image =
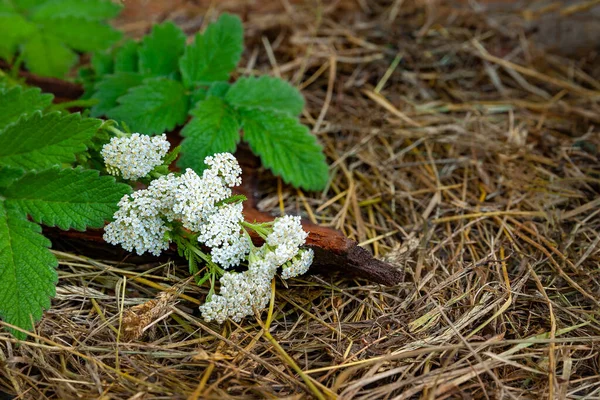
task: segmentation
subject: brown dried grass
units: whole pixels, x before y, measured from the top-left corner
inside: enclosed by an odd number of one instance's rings
[[[60,259],[58,295],[30,340],[19,344],[4,331],[0,333],[0,389],[27,398],[297,398],[385,399],[392,398],[600,398],[600,196],[599,126],[600,73],[597,53],[578,59],[566,59],[537,50],[511,18],[501,25],[474,11],[427,7],[410,1],[335,2],[326,6],[283,1],[282,9],[240,6],[234,1],[218,5],[245,14],[248,46],[240,73],[261,72],[284,76],[302,88],[308,103],[303,117],[324,144],[331,166],[331,183],[323,193],[311,194],[285,187],[265,173],[261,208],[273,212],[300,213],[316,222],[339,229],[406,271],[407,282],[396,287],[383,287],[332,273],[277,283],[271,311],[242,323],[208,324],[200,319],[196,308],[208,290],[191,284],[184,266],[167,263],[110,262],[72,252],[55,252]],[[184,6],[161,17],[175,16],[180,23],[196,27],[205,7],[183,2]]]

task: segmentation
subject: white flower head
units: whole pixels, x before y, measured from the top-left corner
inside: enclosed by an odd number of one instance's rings
[[[298,253],[300,246],[304,244],[308,234],[302,228],[300,216],[291,216],[287,215],[274,220],[272,233],[267,236],[266,243],[270,246],[274,248],[274,256],[278,265],[282,265],[292,259]]]
[[[207,246],[212,248],[212,260],[223,267],[228,268],[237,265],[243,260],[250,250],[251,246],[250,239],[243,233],[241,223],[244,219],[242,202],[233,204],[225,204],[220,206],[211,214],[206,219],[204,223],[200,226],[198,241]]]
[[[203,305],[199,307],[205,320],[209,322],[215,319],[217,323],[222,323],[229,318],[236,322],[247,316],[253,315],[255,309],[259,310],[265,308],[268,303],[270,298],[271,288],[270,283],[274,276],[277,266],[269,262],[267,258],[250,257],[250,263],[247,271],[240,273],[230,272],[226,272],[220,281],[221,285],[220,294],[212,296],[210,300]]]
[[[284,264],[282,269],[281,276],[283,279],[287,279],[299,276],[305,274],[308,270],[312,263],[314,258],[314,251],[311,249],[303,249],[293,258],[291,262]]]
[[[130,196],[125,194],[118,204],[119,209],[114,215],[114,221],[108,224],[105,228],[104,238],[106,242],[116,245],[119,244],[125,249],[129,251],[135,251],[140,255],[147,252],[157,256],[169,247],[169,243],[165,238],[165,234],[169,229],[164,223],[160,216],[160,202],[153,198],[147,190],[141,190],[134,193]]]
[[[152,137],[134,132],[130,137],[113,137],[108,144],[104,145],[101,152],[108,172],[114,175],[121,175],[124,179],[135,180],[145,176],[157,166],[162,164],[163,160],[169,149],[170,145],[166,138],[165,134]]]
[[[211,156],[207,156],[204,161],[205,164],[209,166],[208,172],[215,174],[222,179],[225,185],[229,187],[232,187],[241,185],[241,175],[242,171],[236,158],[230,153],[218,153]]]
[[[220,178],[215,175],[205,174],[201,177],[196,174],[196,172],[188,168],[179,178],[178,182],[172,193],[172,196],[174,200],[173,211],[178,217],[186,228],[192,231],[196,232],[200,231],[205,218],[215,212],[216,208],[216,203],[230,197],[232,193],[228,187],[224,186]]]

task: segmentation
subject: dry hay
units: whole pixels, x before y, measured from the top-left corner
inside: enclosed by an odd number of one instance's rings
[[[495,24],[475,12],[424,7],[411,1],[338,3],[323,7],[283,2],[285,11],[245,9],[248,46],[240,73],[259,71],[284,76],[303,88],[307,103],[304,119],[324,143],[332,168],[332,182],[323,194],[309,194],[285,187],[265,173],[261,208],[274,212],[300,213],[318,223],[335,227],[407,271],[407,282],[396,287],[382,287],[331,273],[277,283],[271,322],[266,311],[258,319],[220,325],[203,323],[196,308],[208,291],[190,283],[184,266],[169,263],[141,264],[130,258],[119,262],[101,261],[100,253],[82,251],[56,252],[61,261],[56,300],[28,342],[19,345],[4,330],[0,335],[0,389],[28,398],[273,398],[340,397],[346,399],[425,398],[600,398],[600,266],[600,173],[598,124],[600,120],[600,65],[597,54],[570,60],[537,51],[517,25]],[[203,8],[192,3],[177,11],[178,22],[193,25]]]

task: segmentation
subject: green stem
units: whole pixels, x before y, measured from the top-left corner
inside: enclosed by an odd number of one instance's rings
[[[125,137],[129,137],[130,135],[121,131],[111,124],[105,127],[105,129],[113,133],[118,137],[122,137],[121,138]]]
[[[266,227],[270,227],[270,223],[264,223],[256,224],[250,223],[246,221],[242,221],[241,223],[243,227],[250,229],[256,232],[259,236],[265,240],[266,240],[267,236],[273,231],[271,230]]]
[[[61,111],[69,109],[74,107],[87,108],[92,106],[98,103],[100,101],[97,99],[80,99],[78,100],[69,101],[55,104],[49,107],[49,111]]]

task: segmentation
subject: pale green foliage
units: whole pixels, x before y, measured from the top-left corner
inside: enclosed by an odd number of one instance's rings
[[[16,86],[3,92],[0,98],[0,131],[9,124],[16,122],[19,118],[30,114],[37,110],[43,110],[51,104],[52,100],[52,95],[41,93],[40,89],[36,88],[23,89],[21,86]]]
[[[133,72],[118,72],[107,76],[96,85],[96,91],[91,97],[100,101],[92,107],[91,112],[93,116],[100,116],[109,113],[115,106],[118,98],[126,94],[128,89],[139,86],[143,80],[143,76]]]
[[[226,93],[225,98],[226,102],[237,108],[244,109],[250,109],[269,110],[287,113],[293,116],[298,116],[302,111],[304,107],[304,100],[299,91],[287,82],[280,79],[268,76],[263,76],[259,78],[251,77],[244,77],[237,80]]]
[[[291,116],[273,111],[262,111],[255,109],[242,112],[242,122],[244,129],[244,138],[255,153],[259,154],[262,162],[267,167],[272,169],[274,173],[282,176],[286,182],[312,190],[317,190],[325,186],[328,176],[328,168],[321,147],[317,142],[315,137],[308,133],[308,128]]]
[[[17,87],[10,89],[0,89],[0,320],[26,330],[32,329],[32,323],[41,318],[43,310],[48,308],[55,290],[57,261],[48,248],[51,244],[41,233],[40,223],[61,228],[82,230],[88,227],[100,227],[116,211],[118,199],[131,191],[129,186],[116,183],[113,177],[99,175],[98,171],[69,167],[75,160],[75,154],[85,152],[101,124],[100,120],[84,118],[77,114],[45,113],[52,99],[51,95],[41,94],[38,89],[24,89]],[[19,338],[26,338],[22,332],[11,330]]]
[[[74,154],[86,150],[86,142],[90,140],[100,125],[101,121],[93,119],[82,119],[79,114],[63,115],[56,112],[44,115],[38,111],[31,116],[20,119],[17,123],[10,125],[0,132],[0,164],[25,169],[41,169],[64,163],[71,163],[75,161]]]
[[[58,77],[64,76],[77,61],[78,57],[75,51],[95,51],[107,48],[113,43],[121,38],[122,34],[107,24],[105,20],[116,16],[121,9],[119,5],[109,0],[4,0],[0,5],[0,57],[12,61],[19,50],[28,69],[35,74]]]
[[[189,114],[192,118],[181,130],[182,137],[180,167],[202,170],[204,157],[219,152],[234,152],[241,139],[247,141],[266,166],[289,183],[310,190],[319,190],[325,187],[328,177],[328,169],[321,147],[314,136],[297,120],[304,107],[304,99],[298,90],[286,81],[273,77],[242,77],[232,84],[228,82],[241,58],[243,50],[243,28],[241,20],[233,15],[223,14],[202,33],[197,34],[190,45],[185,46],[185,35],[171,22],[154,26],[150,34],[138,44],[129,42],[109,53],[97,53],[92,60],[97,80],[91,97],[100,100],[92,109],[93,116],[105,115],[127,125],[132,131],[151,134],[163,133],[185,123]]]
[[[146,76],[172,76],[176,73],[178,60],[185,48],[185,35],[177,26],[169,22],[164,24],[155,26],[150,34],[143,39],[139,51],[139,71]]]
[[[132,88],[127,93],[118,99],[119,105],[110,111],[111,117],[120,121],[124,121],[134,130],[148,134],[158,134],[171,130],[185,121],[187,114],[187,98],[183,87],[180,82],[165,78],[152,78],[144,81],[143,85]]]
[[[181,130],[181,135],[185,138],[186,148],[185,152],[181,156],[181,164],[197,166],[202,165],[205,158],[210,155],[221,152],[233,152],[236,148],[240,140],[239,130],[240,126],[236,112],[232,108],[228,107],[222,99],[215,97],[211,97],[205,101],[200,102],[195,109],[191,111],[191,115],[195,117]]]
[[[193,44],[186,47],[184,56],[179,60],[183,82],[186,87],[192,87],[196,85],[209,84],[215,81],[227,81],[240,60],[243,49],[243,27],[239,18],[228,14],[223,14],[215,24],[210,24],[203,34],[197,34]]]
[[[33,327],[32,322],[39,320],[43,310],[50,307],[50,299],[55,293],[57,259],[49,252],[50,241],[40,234],[42,230],[40,226],[27,220],[26,215],[20,210],[9,207],[4,201],[0,201],[0,318],[7,323],[29,330]],[[13,329],[12,333],[19,338],[24,339],[26,335]]]
[[[20,209],[30,215],[34,221],[49,226],[56,226],[65,230],[71,229],[84,230],[88,227],[98,228],[103,227],[105,219],[116,211],[116,205],[124,193],[120,191],[115,191],[114,178],[107,176],[100,176],[97,170],[51,168],[40,172],[30,172],[15,181],[3,190],[3,195],[7,198],[6,203]]]

